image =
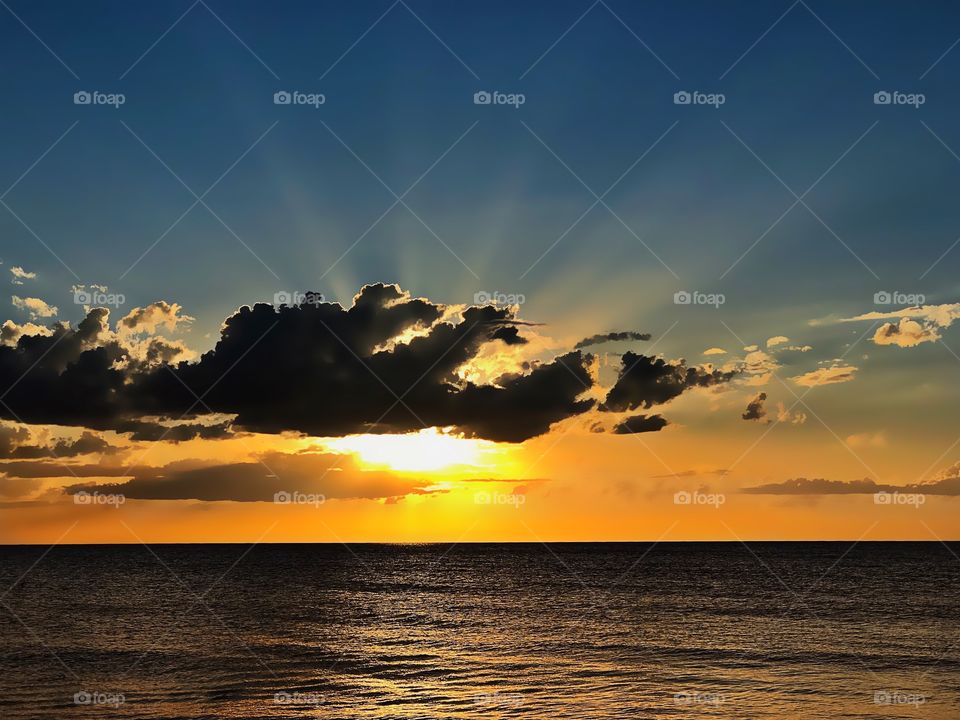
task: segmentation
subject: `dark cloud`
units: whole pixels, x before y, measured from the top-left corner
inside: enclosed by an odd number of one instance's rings
[[[743,420],[759,420],[766,416],[767,413],[764,406],[767,396],[765,392],[759,392],[748,404],[741,416]]]
[[[281,492],[323,495],[327,499],[375,499],[395,497],[413,493],[425,493],[434,480],[403,477],[390,472],[361,470],[352,457],[329,453],[267,453],[259,460],[220,464],[203,464],[196,461],[178,461],[159,468],[134,468],[127,472],[133,478],[125,482],[106,484],[77,484],[64,489],[67,494],[95,490],[102,493],[119,493],[130,499],[224,501],[252,502],[259,501],[273,501],[276,494]]]
[[[523,345],[522,325],[513,307],[471,306],[461,310],[412,297],[395,285],[376,284],[363,287],[348,309],[313,294],[308,301],[295,306],[258,304],[242,307],[225,320],[216,346],[196,360],[174,362],[184,349],[178,342],[149,335],[150,331],[190,322],[177,305],[158,302],[122,318],[116,332],[110,329],[108,310],[94,307],[75,329],[61,323],[50,327],[50,335],[22,335],[13,346],[0,346],[0,389],[7,388],[0,416],[33,424],[71,425],[130,434],[133,440],[179,440],[223,438],[236,430],[266,433],[297,432],[315,436],[339,436],[356,433],[402,433],[428,427],[450,427],[467,436],[516,443],[547,432],[553,424],[596,407],[596,401],[583,397],[593,388],[592,357],[578,349],[600,341],[648,338],[636,332],[617,332],[586,338],[572,351],[555,358],[525,363],[520,371],[483,383],[465,379],[461,370],[492,344]],[[720,372],[627,352],[618,378],[601,409],[619,412],[665,403],[688,389],[727,382],[736,372]],[[207,416],[232,418],[214,423]]]
[[[877,483],[869,478],[850,481],[841,481],[818,478],[797,478],[775,483],[743,488],[741,492],[751,494],[774,495],[831,495],[854,494],[871,494],[882,492],[914,493],[931,495],[960,496],[960,476],[953,474],[941,477],[929,483],[915,483],[901,486]]]
[[[641,407],[646,408],[667,402],[691,388],[711,386],[727,382],[738,374],[738,370],[728,371],[712,370],[700,367],[686,367],[683,360],[668,362],[661,358],[626,352],[622,357],[622,366],[617,380],[600,409],[615,412],[631,411]]]
[[[668,425],[668,421],[660,415],[636,415],[625,419],[614,426],[612,430],[613,434],[630,434],[648,432],[656,432]]]
[[[74,440],[62,437],[55,439],[52,445],[39,445],[32,442],[29,430],[24,426],[0,424],[0,459],[34,459],[50,457],[59,458],[71,458],[79,455],[96,453],[103,454],[111,454],[121,451],[118,447],[112,445],[95,433],[83,431],[80,437]]]
[[[588,337],[576,343],[573,349],[581,349],[606,342],[631,340],[642,341],[648,341],[652,336],[648,333],[642,333],[630,331],[618,331],[598,334]]]

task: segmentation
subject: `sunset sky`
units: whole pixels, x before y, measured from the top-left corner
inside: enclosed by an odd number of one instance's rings
[[[960,205],[960,120],[958,27],[897,3],[769,4],[741,16],[709,3],[556,2],[549,14],[504,3],[381,2],[360,7],[281,1],[268,13],[254,2],[185,2],[181,7],[106,3],[74,8],[19,2],[0,9],[4,152],[0,154],[0,322],[0,543],[272,542],[851,539],[960,539]],[[475,103],[481,92],[522,95],[522,104]],[[279,92],[304,102],[276,103]]]

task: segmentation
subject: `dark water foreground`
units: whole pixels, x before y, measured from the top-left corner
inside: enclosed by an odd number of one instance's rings
[[[87,546],[56,547],[31,569],[45,547],[0,547],[0,593],[6,592],[0,610],[0,718],[543,718],[927,718],[960,719],[960,559],[960,544],[916,543],[834,543],[668,544],[367,545],[154,546]]]

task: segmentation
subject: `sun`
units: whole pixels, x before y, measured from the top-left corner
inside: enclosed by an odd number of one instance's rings
[[[417,432],[399,435],[379,434],[354,435],[322,441],[323,445],[333,451],[354,454],[363,465],[373,468],[384,468],[399,472],[442,472],[446,474],[475,474],[479,471],[492,472],[502,469],[509,451],[493,441],[468,438],[436,428],[428,428]]]

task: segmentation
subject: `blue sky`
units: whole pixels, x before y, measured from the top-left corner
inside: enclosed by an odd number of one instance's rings
[[[526,294],[525,315],[570,333],[600,327],[633,327],[658,334],[680,321],[663,350],[690,356],[712,344],[734,345],[717,314],[749,344],[777,334],[798,335],[815,318],[866,313],[877,290],[920,292],[937,304],[957,299],[956,253],[932,265],[960,234],[956,194],[960,163],[943,144],[960,149],[955,82],[960,50],[948,52],[960,31],[960,17],[948,2],[916,9],[899,3],[581,3],[437,3],[360,4],[215,2],[138,5],[106,2],[69,6],[16,2],[0,15],[4,72],[0,185],[11,185],[70,127],[68,134],[3,198],[13,212],[0,212],[2,259],[38,272],[36,292],[69,315],[72,283],[102,283],[140,305],[162,298],[179,301],[195,318],[194,343],[209,347],[222,318],[241,303],[270,298],[278,289],[313,288],[346,302],[363,282],[387,280],[444,302],[467,302],[482,289]],[[692,312],[671,302],[678,289],[722,292],[728,301],[719,312]],[[817,329],[822,359],[838,355],[860,325]],[[76,90],[122,92],[127,100],[119,109],[72,104]],[[879,90],[925,93],[923,107],[875,106],[872,95]],[[274,105],[273,93],[282,89],[325,94],[321,108]],[[938,348],[922,348],[911,354],[910,365],[945,371],[957,361]],[[478,89],[524,93],[521,108],[472,104]],[[724,93],[722,107],[675,105],[672,95],[681,90]],[[572,230],[570,225],[645,152],[628,174]],[[413,190],[370,231],[373,222],[436,162]],[[206,190],[228,171],[207,196],[172,228],[195,198]],[[829,169],[800,205],[772,224]],[[888,352],[876,366],[903,363]]]

